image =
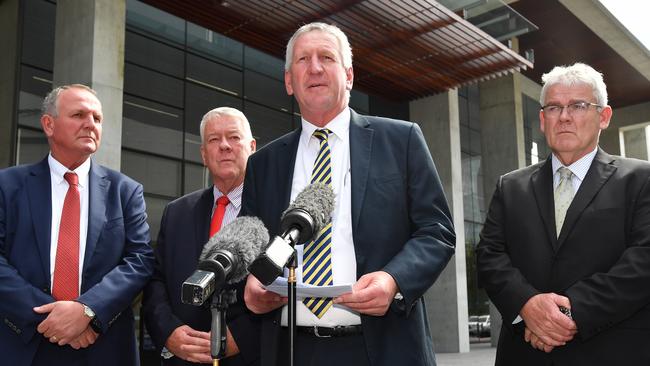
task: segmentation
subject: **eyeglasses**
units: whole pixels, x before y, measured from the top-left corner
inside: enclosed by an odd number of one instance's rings
[[[560,116],[565,107],[569,115],[573,117],[578,117],[583,115],[586,113],[590,106],[594,106],[598,108],[603,108],[599,105],[591,102],[580,101],[565,106],[559,105],[546,105],[541,108],[544,113],[546,117],[554,118]]]

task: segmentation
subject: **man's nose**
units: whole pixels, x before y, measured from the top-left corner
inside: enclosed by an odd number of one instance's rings
[[[309,71],[313,73],[318,73],[322,72],[323,69],[321,61],[317,56],[314,56],[313,58],[312,56],[309,65]]]

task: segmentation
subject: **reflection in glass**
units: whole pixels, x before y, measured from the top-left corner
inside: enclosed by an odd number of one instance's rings
[[[177,17],[137,0],[127,0],[126,9],[126,22],[127,26],[151,35],[157,38],[172,41],[182,46],[185,42],[185,22],[182,18]]]
[[[49,152],[49,146],[46,137],[43,132],[24,128],[18,128],[18,134],[17,159],[16,165],[25,164],[29,164],[38,162],[45,158],[45,157]]]
[[[204,55],[217,58],[230,63],[241,66],[243,54],[243,45],[239,42],[231,39],[225,36],[208,29],[189,22],[187,24],[187,48]]]
[[[181,162],[174,160],[131,151],[123,149],[121,156],[121,171],[137,181],[143,184],[145,192],[170,197],[176,197],[180,196],[181,168]]]

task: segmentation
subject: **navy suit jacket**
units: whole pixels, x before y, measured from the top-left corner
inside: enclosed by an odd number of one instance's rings
[[[612,156],[599,149],[567,212],[558,238],[555,229],[552,162],[550,157],[543,162],[503,175],[498,181],[477,249],[479,281],[504,318],[496,359],[496,365],[550,365],[565,366],[618,365],[650,365],[650,231],[650,163]],[[524,340],[523,323],[512,324],[526,302],[535,294],[553,292],[569,297],[572,308],[572,315],[579,329],[573,340],[547,354],[534,349]]]
[[[212,187],[207,189],[194,192],[170,202],[165,208],[161,222],[161,227],[156,247],[156,262],[154,274],[151,281],[145,288],[143,302],[144,318],[149,332],[159,353],[174,329],[185,324],[196,330],[210,332],[211,318],[209,303],[201,307],[181,303],[181,292],[182,284],[196,269],[201,252],[209,237],[209,229],[214,200]],[[255,364],[259,353],[258,329],[250,329],[248,314],[243,304],[243,284],[240,283],[238,293],[239,302],[230,306],[227,313],[227,322],[240,350],[239,355],[222,360],[221,364],[229,366]],[[164,365],[188,365],[193,364],[176,357],[164,361]]]
[[[55,301],[51,294],[50,283],[51,189],[49,165],[47,158],[36,164],[12,167],[0,171],[0,300],[0,352],[3,364],[23,366],[30,365],[37,352],[47,352],[48,365],[63,365],[63,359],[79,361],[94,365],[132,365],[139,364],[135,339],[134,322],[131,304],[153,272],[153,258],[143,196],[142,186],[124,175],[91,162],[89,177],[89,215],[86,247],[79,300],[93,309],[101,323],[102,331],[94,345],[82,350],[73,350],[70,346],[43,347],[50,344],[35,328],[46,316],[35,313],[31,308]]]
[[[451,217],[438,175],[420,129],[416,124],[383,118],[363,116],[352,111],[349,132],[352,194],[351,201],[353,235],[358,277],[371,272],[382,270],[392,275],[404,297],[404,302],[395,302],[384,316],[361,316],[363,332],[367,352],[371,365],[435,365],[435,361],[424,302],[422,297],[443,270],[454,251],[455,235]],[[289,204],[295,160],[300,133],[298,129],[265,146],[249,158],[244,186],[242,215],[258,216],[263,220],[271,235],[278,235],[281,213]],[[275,365],[278,350],[280,309],[263,317],[261,357],[262,365]]]

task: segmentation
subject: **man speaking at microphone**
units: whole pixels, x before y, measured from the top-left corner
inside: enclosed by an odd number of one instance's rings
[[[256,142],[252,135],[248,120],[242,112],[233,108],[221,107],[212,110],[205,114],[200,124],[201,145],[200,150],[203,162],[210,172],[214,185],[207,189],[191,193],[168,204],[164,211],[156,249],[156,264],[154,274],[144,293],[143,306],[146,326],[161,355],[163,365],[189,365],[195,363],[211,363],[210,336],[211,315],[208,306],[199,307],[181,303],[182,284],[196,269],[199,257],[206,242],[222,227],[234,220],[238,215],[241,205],[242,188],[247,159],[256,150]],[[226,357],[222,365],[247,365],[255,363],[258,352],[258,338],[250,336],[246,321],[241,319],[247,316],[243,304],[233,304],[229,310],[229,323]]]
[[[295,364],[300,366],[341,365],[436,365],[422,296],[441,273],[454,251],[455,235],[449,210],[439,178],[419,127],[414,123],[360,115],[347,107],[353,82],[352,53],[347,37],[339,28],[321,23],[311,23],[300,28],[289,41],[286,52],[285,83],[287,93],[296,97],[302,117],[301,127],[264,147],[249,159],[244,186],[242,214],[260,217],[272,235],[278,235],[282,212],[304,187],[312,183],[330,184],[335,194],[335,205],[331,218],[313,242],[298,246],[297,281],[316,285],[353,283],[353,292],[334,298],[309,298],[297,303],[297,323]],[[248,279],[244,298],[248,308],[262,316],[261,361],[263,365],[289,365],[286,299],[264,289],[252,274]]]

